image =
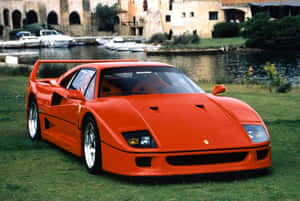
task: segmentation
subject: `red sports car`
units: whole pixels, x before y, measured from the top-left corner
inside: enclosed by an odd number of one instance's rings
[[[271,167],[271,148],[270,139],[266,126],[260,117],[250,106],[243,102],[232,98],[216,95],[225,91],[224,85],[217,85],[212,94],[205,93],[201,88],[173,66],[164,63],[123,60],[60,60],[56,61],[40,60],[33,67],[29,80],[26,93],[26,112],[29,139],[36,140],[42,138],[82,158],[89,173],[98,173],[102,170],[118,174],[139,176],[196,174],[258,169]],[[58,78],[44,79],[37,79],[37,73],[41,63],[85,63],[68,71]]]

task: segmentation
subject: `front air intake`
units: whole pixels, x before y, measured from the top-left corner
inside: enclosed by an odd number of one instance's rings
[[[137,166],[140,167],[151,167],[151,163],[152,159],[151,157],[137,157],[135,160]]]
[[[213,164],[226,163],[239,162],[244,160],[248,153],[249,152],[234,152],[234,153],[214,154],[209,154],[193,155],[173,156],[169,156],[165,159],[168,163],[168,164],[176,166],[193,165],[204,165]]]

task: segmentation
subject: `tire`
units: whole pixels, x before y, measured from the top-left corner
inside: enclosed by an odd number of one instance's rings
[[[29,103],[28,110],[28,137],[32,140],[39,140],[41,137],[40,121],[39,118],[38,106],[36,101],[35,98],[31,98]]]
[[[85,119],[82,132],[82,144],[83,156],[83,160],[88,172],[92,174],[98,174],[101,172],[102,166],[101,150],[100,137],[98,130],[97,124],[92,116],[89,116]]]

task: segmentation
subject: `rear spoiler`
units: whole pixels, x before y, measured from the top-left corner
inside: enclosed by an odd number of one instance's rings
[[[39,67],[41,63],[99,63],[116,62],[136,62],[140,60],[37,60],[34,65],[29,78],[32,81],[36,81],[37,74]]]

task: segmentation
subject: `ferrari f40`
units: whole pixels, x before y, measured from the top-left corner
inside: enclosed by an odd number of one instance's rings
[[[133,60],[38,60],[35,64],[30,75],[26,92],[26,114],[29,139],[33,140],[44,139],[82,158],[89,173],[98,173],[102,170],[122,175],[139,176],[155,176],[197,174],[260,169],[271,167],[271,147],[269,133],[261,117],[248,104],[233,98],[218,95],[226,90],[223,85],[216,85],[212,94],[207,93],[174,66],[157,62],[144,62]],[[45,63],[82,63],[56,78],[37,78],[39,66]]]

